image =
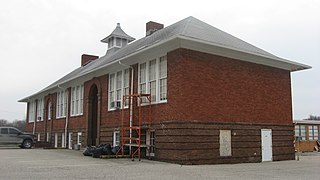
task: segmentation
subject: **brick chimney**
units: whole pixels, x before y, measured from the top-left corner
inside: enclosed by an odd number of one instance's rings
[[[81,59],[81,66],[84,66],[90,62],[95,60],[99,58],[99,56],[90,55],[86,54],[82,54]]]
[[[157,31],[158,30],[163,29],[164,27],[164,25],[156,22],[150,21],[147,23],[146,24],[146,36],[148,36]]]

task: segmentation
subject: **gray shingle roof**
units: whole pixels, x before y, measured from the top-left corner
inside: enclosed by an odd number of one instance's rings
[[[133,42],[113,53],[108,54],[96,60],[91,62],[85,66],[77,68],[73,71],[47,87],[39,92],[40,93],[49,90],[62,84],[70,81],[74,79],[85,75],[89,73],[105,67],[111,63],[117,60],[125,57],[142,50],[153,45],[159,44],[164,41],[174,38],[182,37],[186,37],[190,38],[194,40],[199,40],[207,43],[213,45],[242,52],[259,56],[267,57],[267,58],[286,63],[293,63],[294,66],[301,66],[301,69],[306,69],[311,67],[308,66],[291,62],[280,58],[269,53],[246,42],[231,35],[195,18],[191,16],[182,20],[163,29],[159,30],[155,32],[151,35],[140,39]],[[116,28],[113,33],[120,36],[124,34],[127,35],[123,31]],[[23,102],[27,101],[27,98],[19,100]]]

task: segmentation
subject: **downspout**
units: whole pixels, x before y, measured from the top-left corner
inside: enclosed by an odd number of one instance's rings
[[[68,108],[68,93],[65,93],[65,97],[67,102],[66,103],[66,119],[65,123],[64,138],[64,142],[65,148],[69,148],[67,146],[67,135],[68,121],[69,115],[68,111],[69,113]],[[59,84],[57,87],[62,90],[64,91],[67,89],[60,87],[60,86]]]
[[[131,96],[129,100],[130,102],[130,113],[129,111],[130,120],[129,127],[130,125],[129,135],[130,141],[129,139],[130,144],[129,148],[129,152],[131,152],[132,135],[132,123],[133,119],[132,121],[133,111],[133,100]],[[134,70],[132,66],[121,63],[121,61],[118,61],[120,65],[128,67],[131,69],[131,85],[130,90],[132,96],[133,93],[133,88],[134,74]]]

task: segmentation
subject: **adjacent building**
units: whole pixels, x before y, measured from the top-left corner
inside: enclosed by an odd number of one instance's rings
[[[126,96],[144,94],[150,94],[150,108],[152,121],[145,133],[142,133],[146,150],[142,152],[144,156],[148,156],[155,160],[186,164],[205,164],[255,162],[294,159],[294,129],[292,117],[291,72],[311,68],[309,66],[283,59],[269,53],[197,19],[193,17],[189,17],[166,27],[161,24],[151,21],[146,24],[146,36],[137,40],[125,33],[118,24],[113,32],[101,41],[107,44],[107,53],[101,57],[83,54],[81,58],[81,66],[37,93],[19,101],[27,103],[27,130],[38,135],[38,141],[47,141],[55,147],[72,148],[75,143],[84,147],[88,145],[97,145],[101,143],[109,143],[115,146],[121,144],[122,135],[121,118],[121,112],[130,112],[133,118],[136,114],[129,110],[135,106],[149,107],[134,100],[130,102],[122,99]]]
[[[295,146],[296,151],[303,152],[314,151],[318,151],[320,147],[319,136],[320,136],[319,132],[320,122],[319,120],[294,120],[295,128],[295,135],[296,139]]]

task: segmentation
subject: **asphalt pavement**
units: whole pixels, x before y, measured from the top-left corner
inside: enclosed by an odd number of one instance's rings
[[[299,161],[293,160],[289,161],[254,163],[219,165],[196,165],[182,166],[177,164],[173,164],[142,159],[142,161],[132,161],[129,159],[98,159],[83,156],[81,151],[58,149],[33,149],[3,148],[0,148],[0,179],[9,180],[28,179],[32,180],[43,179],[51,180],[58,179],[151,179],[166,179],[170,180],[181,179],[190,179],[194,180],[201,179],[257,179],[261,180],[266,179],[288,179],[292,180],[297,179],[319,179],[320,175],[320,153],[312,153],[302,154]]]

